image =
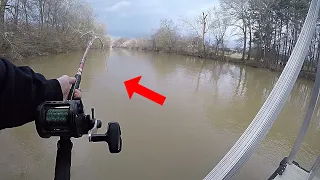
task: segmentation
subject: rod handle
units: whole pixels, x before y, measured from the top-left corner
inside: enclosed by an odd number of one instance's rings
[[[57,144],[58,147],[57,152],[56,161],[55,172],[55,176],[54,180],[70,180],[70,176],[71,160],[71,152],[73,144],[70,139],[70,138],[66,139],[60,139]]]
[[[81,75],[77,74],[75,76],[76,80],[74,84],[72,86],[68,95],[68,98],[66,99],[70,100],[71,100],[71,99],[73,96],[75,89],[78,89],[80,85],[81,79]]]

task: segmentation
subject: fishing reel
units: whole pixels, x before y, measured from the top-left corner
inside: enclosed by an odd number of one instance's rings
[[[84,113],[84,108],[81,99],[72,99],[74,100],[60,101],[47,101],[38,106],[37,110],[37,114],[35,122],[37,131],[40,137],[45,138],[49,138],[52,136],[59,136],[62,138],[79,138],[88,133],[89,142],[107,142],[108,144],[110,153],[119,153],[122,147],[122,143],[121,132],[119,123],[115,122],[108,122],[108,128],[105,134],[97,134],[97,129],[101,128],[102,124],[101,120],[96,120],[94,114],[94,108],[91,109],[91,116]]]

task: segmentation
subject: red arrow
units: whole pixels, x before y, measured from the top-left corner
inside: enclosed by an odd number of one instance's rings
[[[165,101],[166,97],[151,90],[139,84],[139,82],[141,78],[141,76],[138,76],[138,77],[128,80],[124,82],[128,95],[131,100],[132,97],[134,92],[141,95],[150,100],[161,105],[163,105]]]

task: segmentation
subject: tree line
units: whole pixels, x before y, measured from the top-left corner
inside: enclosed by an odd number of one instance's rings
[[[133,39],[120,38],[113,43],[113,47],[159,51],[211,58],[232,59],[231,54],[239,54],[239,59],[244,63],[253,63],[263,67],[280,70],[284,67],[290,56],[301,31],[311,0],[220,0],[219,6],[210,8],[206,11],[200,12],[198,16],[193,19],[180,18],[176,23],[169,19],[161,20],[160,26],[149,38]],[[319,45],[320,39],[320,28],[318,24],[303,67],[303,71],[315,72],[319,57],[320,49]],[[226,45],[230,38],[239,43],[239,45],[230,50]]]
[[[16,59],[20,59],[28,56],[73,51],[85,48],[87,42],[86,38],[80,39],[81,34],[85,33],[92,30],[100,36],[107,48],[110,40],[106,36],[106,25],[97,21],[92,8],[87,3],[80,0],[0,0],[0,56],[4,56]]]

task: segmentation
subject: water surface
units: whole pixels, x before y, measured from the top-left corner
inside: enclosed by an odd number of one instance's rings
[[[210,172],[243,133],[254,117],[271,91],[280,74],[264,70],[211,60],[207,60],[184,56],[120,50],[114,50],[109,52],[91,51],[85,65],[81,87],[83,94],[83,101],[88,114],[91,107],[96,107],[96,117],[102,120],[104,125],[100,131],[105,133],[107,121],[118,121],[121,125],[123,137],[123,151],[117,155],[110,154],[106,143],[89,143],[87,136],[79,139],[73,139],[74,147],[72,151],[72,168],[71,173],[72,179],[99,179],[122,180],[128,179],[151,180],[174,180],[178,179],[189,180],[202,179]],[[313,82],[299,79],[296,84],[290,97],[279,117],[265,139],[251,158],[233,179],[254,180],[267,179],[275,170],[283,157],[288,155],[292,147],[304,117],[310,98]],[[34,122],[18,128],[0,131],[0,169],[1,179],[53,179],[56,151],[56,143],[59,138],[41,139],[36,132]],[[48,78],[55,78],[65,74],[73,76],[76,71],[83,52],[76,52],[27,60],[21,64],[30,66],[36,71],[42,73]],[[320,111],[318,106],[301,150],[296,158],[299,163],[306,168],[310,168],[320,150],[318,122]],[[168,97],[163,107],[135,94],[129,101],[123,81],[142,75],[141,84]]]

